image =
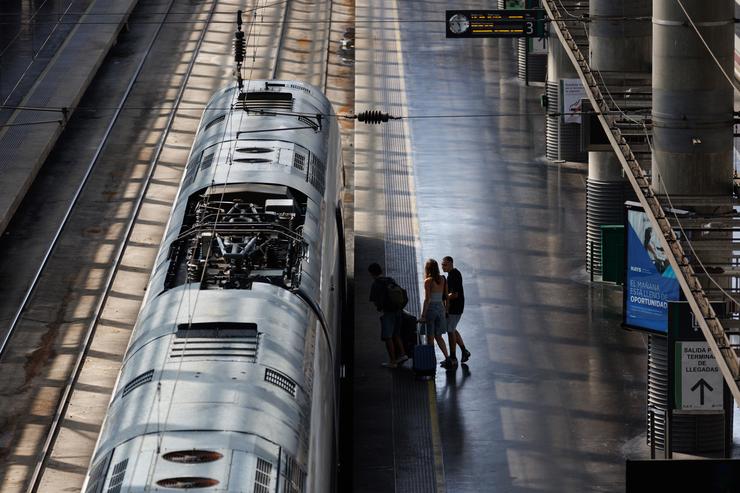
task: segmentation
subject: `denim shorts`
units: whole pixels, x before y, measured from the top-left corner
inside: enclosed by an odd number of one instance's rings
[[[426,314],[426,335],[438,335],[440,336],[447,331],[447,324],[446,322],[444,305],[441,303],[434,302],[429,304]]]
[[[385,312],[380,316],[381,330],[381,339],[384,340],[392,338],[394,336],[400,336],[400,330],[402,322],[402,311],[396,311],[394,312]]]

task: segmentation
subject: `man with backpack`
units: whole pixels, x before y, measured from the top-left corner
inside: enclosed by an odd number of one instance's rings
[[[402,321],[402,311],[408,301],[407,293],[392,278],[383,276],[383,271],[379,264],[373,263],[368,267],[368,271],[374,280],[370,290],[369,301],[373,303],[378,311],[383,313],[380,317],[381,333],[381,338],[384,342],[389,356],[389,361],[381,365],[388,368],[395,368],[409,359],[404,350],[400,335]]]

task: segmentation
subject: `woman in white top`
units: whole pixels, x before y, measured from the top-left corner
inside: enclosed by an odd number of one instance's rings
[[[433,259],[426,260],[424,271],[425,271],[424,288],[425,296],[420,321],[426,324],[427,343],[432,343],[432,336],[436,340],[446,360],[441,364],[446,368],[445,363],[449,364],[449,357],[448,350],[442,335],[446,333],[446,320],[447,286],[445,277],[440,274],[440,270],[437,261]]]

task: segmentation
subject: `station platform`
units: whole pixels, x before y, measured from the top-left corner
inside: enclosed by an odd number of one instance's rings
[[[649,458],[645,435],[646,341],[642,334],[621,329],[621,288],[604,284],[591,284],[585,271],[585,164],[547,162],[544,157],[544,114],[539,104],[541,89],[526,87],[516,80],[514,53],[510,39],[445,39],[443,29],[429,28],[440,20],[438,3],[388,1],[357,9],[356,112],[372,108],[407,118],[376,126],[357,126],[355,142],[355,288],[356,323],[354,492],[428,492],[623,491],[626,458]],[[420,314],[423,260],[451,255],[464,278],[466,303],[459,329],[473,357],[455,371],[438,370],[435,381],[414,381],[409,368],[390,370],[380,366],[388,358],[379,336],[378,315],[368,301],[368,263],[377,262],[410,293],[409,312]]]
[[[621,330],[621,290],[615,286],[589,283],[585,268],[585,164],[547,162],[544,157],[544,114],[538,103],[542,89],[523,86],[517,79],[511,40],[447,40],[440,26],[440,3],[384,0],[357,6],[355,113],[372,108],[405,118],[374,126],[356,125],[353,168],[355,327],[354,411],[354,492],[439,492],[622,491],[625,458],[648,458],[645,432],[646,341],[642,334]],[[438,370],[435,380],[415,381],[409,367],[391,370],[380,366],[388,358],[379,336],[378,314],[368,300],[371,279],[366,266],[375,261],[409,291],[409,312],[420,314],[424,259],[451,255],[464,278],[466,307],[459,329],[473,357],[455,371]],[[20,105],[74,107],[122,24],[82,24],[65,40]],[[0,233],[63,127],[54,123],[0,128]],[[89,13],[130,12],[136,1],[91,1]],[[12,125],[54,119],[44,112],[18,111],[6,121]],[[90,38],[111,40],[99,46],[88,43]],[[480,2],[467,8],[486,8]]]
[[[0,5],[4,21],[14,29],[3,29],[2,57],[4,74],[2,99],[4,108],[0,134],[0,234],[4,231],[83,95],[138,0],[95,0],[74,4],[75,9],[85,8],[83,12],[58,9],[54,1],[34,12],[32,21],[19,14],[19,3],[3,0]],[[39,24],[39,33],[31,32]],[[17,26],[12,20],[18,13]]]

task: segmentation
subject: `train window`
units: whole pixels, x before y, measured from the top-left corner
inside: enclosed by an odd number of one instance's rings
[[[197,477],[177,477],[175,478],[168,478],[157,481],[157,485],[165,488],[180,489],[204,488],[218,485],[219,481],[211,478]]]
[[[185,450],[181,451],[176,451],[167,453],[162,456],[167,461],[186,464],[203,463],[213,462],[223,458],[223,454],[214,451],[202,450]]]

